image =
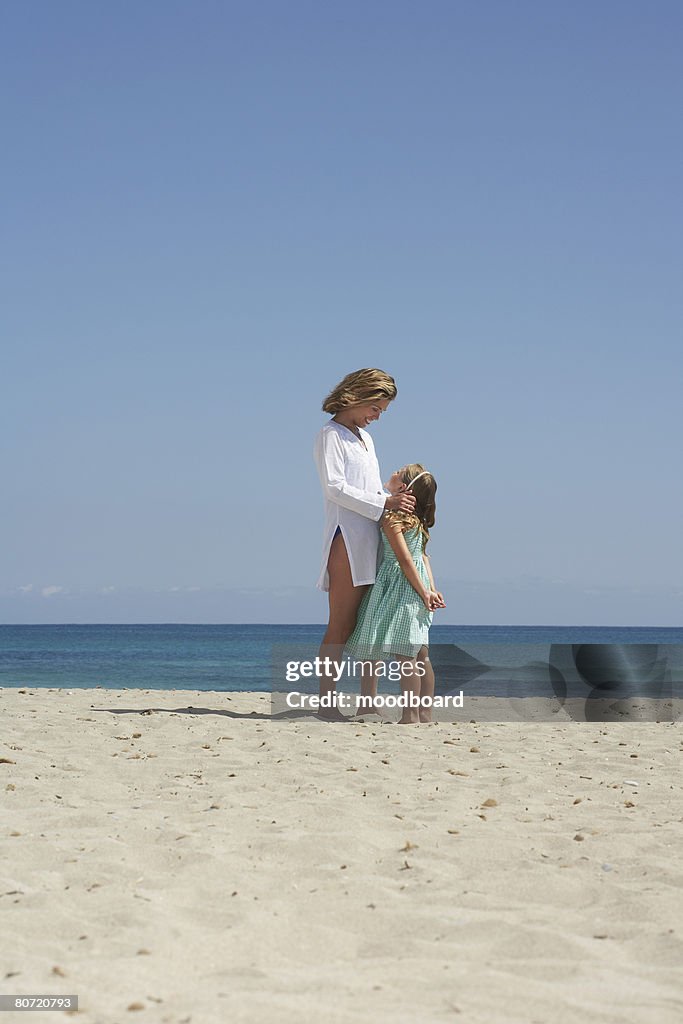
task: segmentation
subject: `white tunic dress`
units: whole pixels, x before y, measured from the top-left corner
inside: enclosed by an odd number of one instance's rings
[[[365,446],[349,428],[332,420],[324,426],[316,437],[314,454],[323,492],[325,519],[322,562],[317,587],[325,591],[329,591],[329,577],[327,565],[331,543],[339,526],[346,545],[354,587],[375,582],[379,550],[379,522],[387,496],[383,490],[379,468],[371,435],[367,431],[359,429]]]

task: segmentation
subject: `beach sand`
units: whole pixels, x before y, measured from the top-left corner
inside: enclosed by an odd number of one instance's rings
[[[79,994],[79,1012],[32,1013],[29,1020],[101,1022],[265,1022],[269,1024],[461,1021],[465,1024],[667,1024],[683,1020],[683,819],[681,722],[472,721],[413,727],[366,723],[325,724],[310,716],[273,722],[268,695],[186,691],[8,689],[0,690],[2,803],[0,900],[2,993]]]

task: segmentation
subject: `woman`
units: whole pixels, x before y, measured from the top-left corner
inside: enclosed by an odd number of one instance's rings
[[[379,369],[371,368],[349,373],[324,400],[322,408],[333,417],[320,431],[315,442],[314,455],[322,486],[325,509],[325,526],[322,561],[318,587],[329,593],[329,621],[320,650],[320,657],[341,660],[346,641],[354,629],[359,605],[367,589],[375,580],[379,545],[379,520],[385,510],[413,512],[416,498],[408,492],[388,496],[384,493],[372,438],[365,428],[379,418],[396,396],[397,389],[393,378]],[[333,676],[324,674],[320,681],[320,695],[331,706],[321,707],[321,718],[338,721],[345,718],[332,702],[335,689]]]

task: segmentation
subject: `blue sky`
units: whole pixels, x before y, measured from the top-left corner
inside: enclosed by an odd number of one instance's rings
[[[322,527],[321,500],[311,452],[323,395],[349,370],[376,364],[396,376],[400,395],[373,432],[384,473],[414,459],[430,466],[440,484],[432,558],[448,602],[441,623],[678,625],[683,611],[681,345],[682,226],[680,201],[683,10],[678,3],[344,3],[143,2],[137,5],[40,2],[4,6],[0,26],[4,212],[2,269],[3,555],[0,582],[1,622],[230,621],[323,622],[326,599],[315,591]]]

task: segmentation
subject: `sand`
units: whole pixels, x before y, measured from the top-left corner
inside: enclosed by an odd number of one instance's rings
[[[683,750],[680,722],[464,722],[412,727],[366,723],[330,725],[309,717],[273,722],[268,696],[183,691],[1,689],[0,791],[2,798],[0,905],[2,993],[78,993],[79,1013],[33,1013],[28,1020],[102,1022],[340,1022],[531,1024],[678,1022],[683,1018],[683,816],[680,785]]]

